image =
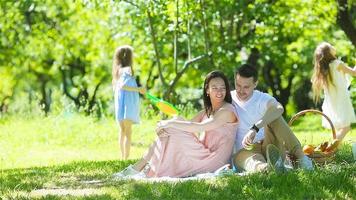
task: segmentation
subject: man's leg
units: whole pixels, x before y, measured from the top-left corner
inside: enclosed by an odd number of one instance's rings
[[[258,172],[267,170],[267,165],[268,167],[265,157],[262,155],[261,150],[261,144],[254,144],[254,149],[252,150],[241,149],[239,152],[234,155],[234,157],[233,161],[238,170],[244,170],[248,172]]]
[[[262,151],[265,152],[266,148],[269,143],[274,144],[279,148],[283,159],[285,158],[286,149],[292,156],[295,156],[298,166],[303,169],[308,170],[313,170],[313,165],[311,160],[309,157],[305,156],[299,141],[290,128],[286,122],[282,117],[278,118],[269,124],[265,127],[265,141],[262,146]]]
[[[264,141],[262,145],[262,152],[264,153],[268,144],[273,144],[277,146],[281,151],[282,157],[286,156],[285,155],[285,150],[289,151],[290,154],[294,155],[299,159],[303,157],[304,155],[301,145],[299,141],[286,122],[283,118],[284,117],[280,117],[273,121],[265,127],[265,137]]]

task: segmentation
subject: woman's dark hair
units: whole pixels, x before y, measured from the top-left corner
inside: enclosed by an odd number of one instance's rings
[[[235,76],[235,81],[236,79],[236,75],[238,74],[243,77],[246,78],[254,77],[253,78],[254,82],[256,82],[258,77],[258,73],[255,67],[249,64],[244,64],[240,66],[236,71]]]
[[[206,76],[204,83],[203,92],[203,94],[204,108],[207,116],[209,117],[212,113],[213,112],[212,107],[211,101],[209,96],[208,96],[207,92],[209,85],[210,81],[215,78],[220,78],[224,80],[226,90],[226,94],[224,100],[225,102],[232,103],[232,98],[230,92],[230,88],[229,83],[227,78],[224,74],[223,72],[216,70],[211,72]]]

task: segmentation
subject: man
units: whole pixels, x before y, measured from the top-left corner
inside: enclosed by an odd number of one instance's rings
[[[253,172],[264,171],[270,168],[280,171],[285,171],[284,164],[284,159],[286,150],[297,158],[297,163],[301,169],[313,170],[312,161],[304,154],[300,143],[289,127],[285,120],[283,119],[282,114],[284,110],[281,104],[274,98],[268,94],[255,90],[258,82],[257,79],[258,76],[257,71],[252,65],[244,64],[235,72],[235,91],[231,91],[231,95],[233,99],[233,103],[239,116],[240,121],[235,142],[233,161],[238,170],[244,170],[248,172]]]

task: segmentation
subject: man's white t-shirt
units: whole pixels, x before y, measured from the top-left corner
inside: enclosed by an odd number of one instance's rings
[[[230,92],[233,100],[233,104],[238,114],[239,118],[239,125],[237,129],[236,140],[235,138],[234,154],[244,147],[242,147],[242,141],[244,137],[252,126],[258,121],[262,118],[267,110],[267,105],[270,100],[276,101],[277,102],[275,98],[270,95],[266,93],[261,92],[257,90],[254,90],[252,96],[246,102],[242,102],[238,99],[236,95],[236,90]],[[261,141],[264,137],[264,130],[265,129],[261,128],[255,137],[254,142]]]

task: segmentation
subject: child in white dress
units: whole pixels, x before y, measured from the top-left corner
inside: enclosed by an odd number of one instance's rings
[[[356,76],[356,67],[352,68],[349,67],[336,57],[336,49],[330,44],[326,42],[323,42],[317,46],[314,55],[314,71],[312,77],[312,85],[315,102],[319,102],[322,89],[324,93],[324,100],[322,106],[323,113],[327,115],[331,120],[337,131],[336,138],[342,140],[351,129],[351,123],[356,122],[355,111],[352,105],[349,89],[351,76]],[[330,128],[330,126],[324,118],[322,124],[325,128]]]

